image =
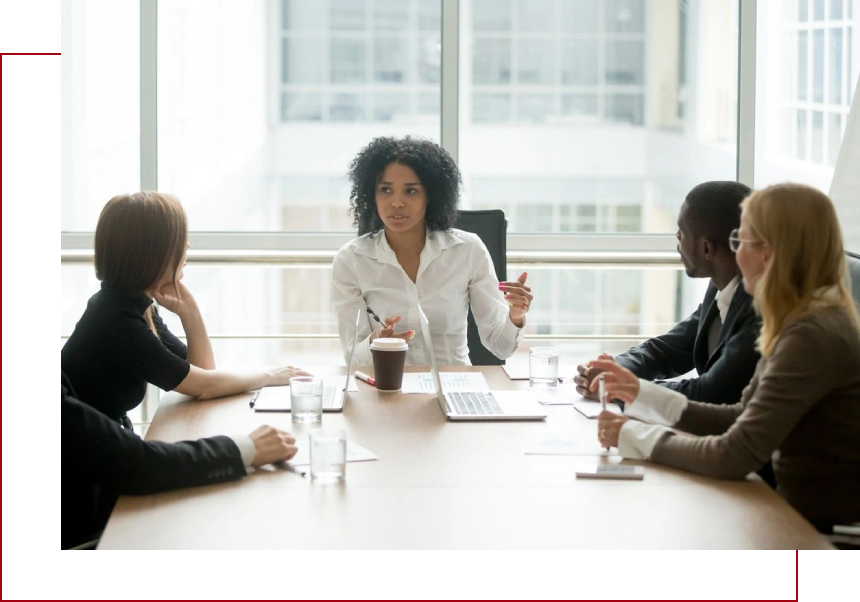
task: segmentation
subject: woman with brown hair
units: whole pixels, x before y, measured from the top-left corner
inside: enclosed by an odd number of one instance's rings
[[[617,447],[624,458],[644,459],[718,478],[742,479],[772,458],[778,491],[810,521],[825,533],[835,524],[850,524],[860,520],[860,319],[846,284],[846,266],[841,233],[834,207],[826,195],[805,185],[781,184],[752,193],[742,204],[741,228],[729,238],[747,289],[763,322],[757,345],[762,355],[752,379],[736,405],[720,406],[692,401],[678,393],[641,380],[610,360],[597,360],[589,364],[604,371],[606,398],[625,401],[625,417],[603,412],[598,423],[598,438],[603,445]],[[695,436],[678,436],[666,424]],[[656,423],[648,425],[630,418]]]
[[[126,426],[131,426],[126,414],[143,400],[147,383],[202,399],[234,394],[263,386],[288,384],[290,377],[306,373],[291,366],[245,373],[216,370],[213,352],[201,314],[193,295],[181,281],[189,244],[186,214],[177,198],[167,194],[146,191],[115,196],[103,208],[95,233],[95,269],[102,288],[89,301],[86,309],[61,353],[62,368],[80,399]],[[159,316],[153,301],[180,317],[187,340],[187,346],[169,331]]]

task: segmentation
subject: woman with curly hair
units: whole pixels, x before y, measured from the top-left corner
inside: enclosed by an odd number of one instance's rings
[[[461,176],[451,156],[437,144],[423,139],[378,137],[360,151],[351,164],[349,174],[352,185],[350,199],[355,225],[365,234],[344,245],[334,258],[331,295],[345,357],[350,357],[356,310],[369,308],[385,318],[381,326],[369,316],[361,322],[353,365],[371,365],[370,343],[378,337],[395,337],[410,340],[406,361],[407,365],[426,365],[428,361],[421,338],[413,339],[419,325],[417,308],[420,303],[430,322],[436,356],[443,365],[468,365],[467,318],[470,305],[484,346],[502,360],[513,355],[519,344],[532,298],[524,272],[516,281],[498,283],[489,253],[477,235],[452,228],[458,211]]]

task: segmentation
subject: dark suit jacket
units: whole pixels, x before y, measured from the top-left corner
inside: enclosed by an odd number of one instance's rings
[[[178,443],[146,442],[90,406],[77,400],[73,395],[71,386],[63,374],[61,392],[62,411],[61,418],[61,492],[62,548],[72,547],[99,537],[119,494],[147,494],[187,487],[236,480],[246,474],[240,452],[232,439],[223,436]]]
[[[742,281],[736,289],[721,331],[719,342],[712,354],[708,356],[708,333],[712,321],[720,318],[716,299],[717,289],[713,284],[709,285],[702,303],[690,317],[678,324],[667,334],[648,340],[617,357],[615,361],[629,369],[642,379],[651,380],[674,378],[695,369],[699,377],[659,383],[663,386],[678,391],[691,400],[720,404],[733,404],[740,400],[742,391],[751,380],[760,356],[754,346],[759,333],[759,321],[752,306],[752,298],[745,292]]]

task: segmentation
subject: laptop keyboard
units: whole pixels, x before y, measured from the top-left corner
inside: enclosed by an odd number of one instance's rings
[[[452,392],[445,395],[454,413],[461,415],[499,415],[503,414],[502,410],[492,394],[493,393],[471,392]]]

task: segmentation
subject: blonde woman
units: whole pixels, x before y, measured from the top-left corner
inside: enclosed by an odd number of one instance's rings
[[[179,201],[171,195],[147,191],[113,197],[102,210],[95,233],[95,269],[102,288],[89,301],[86,309],[61,353],[62,369],[80,399],[127,427],[131,427],[126,414],[143,400],[147,383],[202,399],[238,393],[263,386],[287,384],[290,377],[305,373],[291,366],[245,373],[218,370],[204,322],[194,297],[182,281],[188,246],[187,217]],[[185,345],[169,331],[159,316],[153,301],[180,318],[187,340]]]
[[[688,400],[685,396],[639,379],[610,360],[597,360],[589,364],[604,371],[607,396],[627,402],[623,418],[606,412],[599,417],[598,436],[602,445],[616,446],[624,457],[651,461],[719,478],[742,479],[772,458],[779,492],[811,522],[826,533],[834,524],[860,522],[860,319],[845,282],[846,267],[840,230],[834,207],[826,195],[805,185],[783,184],[756,191],[744,201],[740,228],[730,239],[747,289],[763,321],[758,343],[762,357],[739,403],[729,406],[717,406]],[[666,424],[697,436],[678,436]],[[656,423],[650,425],[630,418]]]

